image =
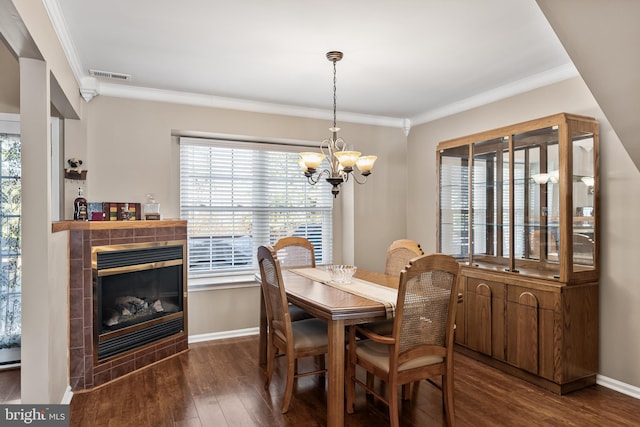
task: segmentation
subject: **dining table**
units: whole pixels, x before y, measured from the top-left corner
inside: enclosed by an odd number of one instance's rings
[[[347,326],[392,318],[395,299],[390,310],[390,303],[379,296],[386,293],[387,301],[394,293],[384,291],[395,291],[396,297],[399,281],[398,277],[361,269],[357,270],[352,280],[354,284],[351,289],[349,284],[337,285],[327,280],[328,274],[322,267],[312,269],[282,269],[282,276],[288,301],[300,307],[313,316],[327,322],[328,328],[327,385],[327,425],[331,427],[340,427],[344,425],[345,404],[344,400],[345,386],[345,330]],[[264,297],[261,296],[259,359],[261,366],[266,365],[267,355],[267,324]],[[381,292],[375,292],[369,297],[363,292],[367,287],[374,288],[378,287]]]

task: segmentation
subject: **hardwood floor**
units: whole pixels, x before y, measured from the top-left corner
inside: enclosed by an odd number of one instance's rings
[[[280,358],[270,389],[264,390],[262,372],[257,365],[257,336],[193,344],[190,351],[123,378],[91,392],[75,394],[71,403],[71,426],[216,426],[324,426],[326,422],[326,387],[319,377],[306,377],[298,380],[288,414],[280,414],[281,397],[284,389],[282,374],[286,371],[284,358]],[[456,421],[458,426],[637,426],[640,418],[640,400],[622,394],[600,386],[595,386],[563,396],[558,396],[456,353],[455,372]],[[401,420],[402,426],[443,426],[441,394],[433,385],[423,381],[413,390],[411,402],[403,402]],[[356,414],[345,416],[345,426],[388,426],[387,407],[364,397],[362,389],[357,388]],[[314,360],[302,360],[300,370],[310,367]]]
[[[20,368],[12,368],[8,369],[4,369],[0,370],[0,403],[10,404],[19,403],[20,401]]]

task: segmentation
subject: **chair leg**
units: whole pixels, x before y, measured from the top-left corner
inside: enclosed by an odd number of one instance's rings
[[[388,384],[388,393],[389,413],[390,423],[391,427],[399,427],[399,410],[398,389],[398,385],[396,381],[390,380]]]
[[[453,383],[453,379],[451,374],[449,375],[443,375],[442,382],[443,403],[443,407],[448,427],[455,427],[455,413],[454,404]]]
[[[366,374],[366,381],[367,389],[373,389],[374,385],[374,375],[370,372],[367,371]],[[368,391],[370,390],[365,390],[366,395],[367,394],[372,394]]]
[[[272,377],[274,369],[275,360],[276,354],[276,349],[273,343],[269,342],[267,349],[267,366],[265,378],[265,389],[269,387]]]
[[[324,372],[320,374],[321,380],[323,383],[325,379],[326,378],[326,360],[324,353],[323,355],[317,356],[318,358],[318,369],[324,371]]]
[[[288,355],[287,365],[286,384],[282,407],[282,413],[287,413],[291,400],[293,391],[293,384],[295,375],[296,363],[296,359],[293,354]]]
[[[402,399],[406,401],[406,400],[410,400],[411,396],[412,383],[408,383],[407,384],[403,384],[401,388],[402,388]]]

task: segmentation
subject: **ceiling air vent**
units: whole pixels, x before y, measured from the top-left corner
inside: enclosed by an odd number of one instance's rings
[[[95,77],[111,79],[115,80],[128,81],[132,80],[132,76],[128,74],[119,73],[90,69],[89,72],[91,76]]]

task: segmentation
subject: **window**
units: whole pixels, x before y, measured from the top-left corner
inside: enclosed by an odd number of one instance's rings
[[[180,217],[188,221],[189,277],[241,275],[253,273],[257,269],[256,252],[259,245],[273,245],[279,238],[291,235],[306,237],[314,244],[317,264],[332,263],[332,211],[333,197],[327,182],[313,186],[308,184],[297,163],[298,153],[309,147],[263,143],[230,141],[180,137]]]
[[[21,343],[21,192],[21,146],[18,121],[11,123],[0,118],[0,257],[1,261],[0,278],[0,354],[0,363],[12,362],[19,359],[19,354],[5,350],[20,347]]]

